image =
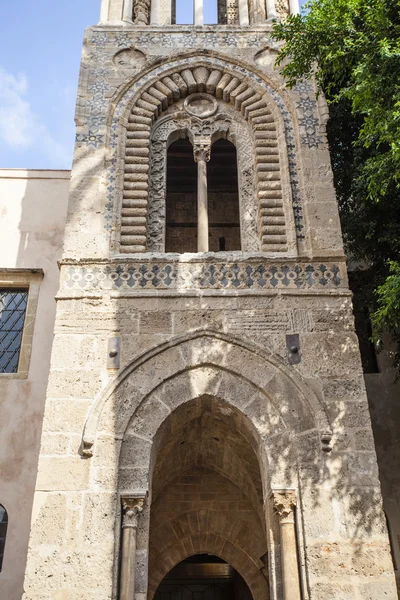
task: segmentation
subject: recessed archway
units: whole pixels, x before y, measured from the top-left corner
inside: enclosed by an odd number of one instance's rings
[[[247,583],[255,600],[268,598],[266,525],[263,510],[263,494],[260,467],[254,440],[250,440],[247,434],[250,426],[247,417],[218,398],[208,395],[204,395],[175,409],[159,428],[153,444],[152,459],[149,553],[149,580],[148,597],[152,599],[163,579],[177,564],[189,556],[196,554],[216,555],[231,565]],[[131,428],[128,428],[126,440],[128,445]]]

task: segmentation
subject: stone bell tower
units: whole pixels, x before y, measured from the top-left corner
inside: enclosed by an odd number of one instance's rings
[[[218,24],[205,24],[202,0],[193,1],[193,22],[181,26],[172,0],[102,0],[100,23],[85,32],[76,114],[77,132],[52,357],[25,584],[24,600],[140,600],[178,596],[238,596],[256,600],[396,599],[396,593],[352,308],[325,129],[327,110],[323,98],[316,98],[313,82],[301,81],[290,91],[274,66],[277,50],[271,35],[271,21],[298,11],[297,0],[217,0]]]

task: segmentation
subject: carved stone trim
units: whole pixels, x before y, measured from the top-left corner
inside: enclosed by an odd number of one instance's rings
[[[296,494],[294,490],[289,491],[273,491],[272,496],[274,507],[274,509],[279,518],[281,524],[288,523],[294,523],[294,510],[297,503]]]
[[[94,262],[83,265],[66,265],[62,267],[60,293],[64,294],[73,292],[113,290],[117,291],[170,290],[269,290],[305,290],[309,289],[330,290],[346,289],[346,266],[344,262],[335,263],[331,262],[322,263],[296,262],[271,262],[258,258],[236,261],[226,253],[222,258],[214,257],[212,261],[199,261],[183,262],[179,260],[160,260],[154,259],[146,261],[134,260],[108,265]]]
[[[137,0],[134,2],[133,13],[133,18],[134,24],[139,25],[148,25],[150,21],[150,8],[151,0]]]
[[[201,161],[205,162],[209,162],[211,157],[211,138],[196,138],[193,148],[194,158],[195,162],[199,162]]]
[[[145,498],[143,497],[138,498],[128,497],[123,497],[122,500],[122,515],[123,513],[122,528],[125,529],[130,528],[137,529],[138,525],[138,520],[144,509],[145,503]]]

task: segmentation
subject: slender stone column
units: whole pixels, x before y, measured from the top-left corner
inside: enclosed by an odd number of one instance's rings
[[[101,4],[100,19],[100,23],[107,23],[108,21],[110,0],[102,0]]]
[[[204,25],[204,11],[203,0],[194,0],[194,24],[200,26]]]
[[[133,15],[133,0],[124,0],[122,20],[129,23],[133,23],[132,17]]]
[[[283,600],[301,600],[300,578],[299,577],[295,521],[294,509],[296,505],[296,496],[294,491],[274,491],[272,494],[275,511],[278,515],[280,523],[281,545],[281,554],[283,585]]]
[[[198,252],[209,252],[209,233],[208,210],[208,194],[207,171],[207,163],[210,159],[211,151],[211,142],[208,140],[202,140],[195,143],[194,148],[194,156],[195,160],[198,164],[198,248]]]
[[[134,600],[135,584],[136,550],[136,538],[138,522],[139,517],[144,508],[145,498],[124,498],[122,501],[123,519],[122,524],[121,564],[120,583],[120,600]]]
[[[248,26],[249,24],[249,17],[248,0],[239,0],[239,21],[241,26]]]
[[[290,14],[293,15],[299,14],[299,0],[289,0],[289,6]]]
[[[267,20],[272,20],[277,18],[277,14],[276,9],[275,0],[266,0],[266,2]]]
[[[151,25],[159,25],[160,23],[160,0],[152,0],[151,3],[151,15],[150,19]]]

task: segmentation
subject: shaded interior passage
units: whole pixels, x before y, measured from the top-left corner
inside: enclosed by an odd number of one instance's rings
[[[187,558],[171,570],[161,583],[155,595],[155,600],[252,600],[252,595],[246,583],[237,571],[219,557],[206,554],[199,554]]]
[[[165,577],[174,577],[182,571],[171,571],[176,565],[194,555],[218,556],[222,563],[213,559],[213,564],[223,565],[230,584],[223,590],[212,588],[208,595],[197,594],[195,600],[219,600],[225,598],[248,598],[246,590],[234,573],[235,569],[248,585],[253,599],[267,598],[267,548],[263,508],[261,479],[257,455],[247,436],[245,417],[221,401],[211,396],[205,395],[175,410],[162,425],[153,446],[155,457],[152,481],[152,498],[150,519],[149,570],[149,599],[157,592],[159,600],[167,597],[158,595],[169,591],[165,587],[156,592]],[[182,583],[178,581],[175,596],[170,587],[171,598],[191,600],[193,591],[182,592]],[[197,574],[191,580],[191,585],[198,585],[198,575],[202,570],[191,571],[186,565],[186,573]],[[213,566],[214,572],[221,573],[222,567]]]

